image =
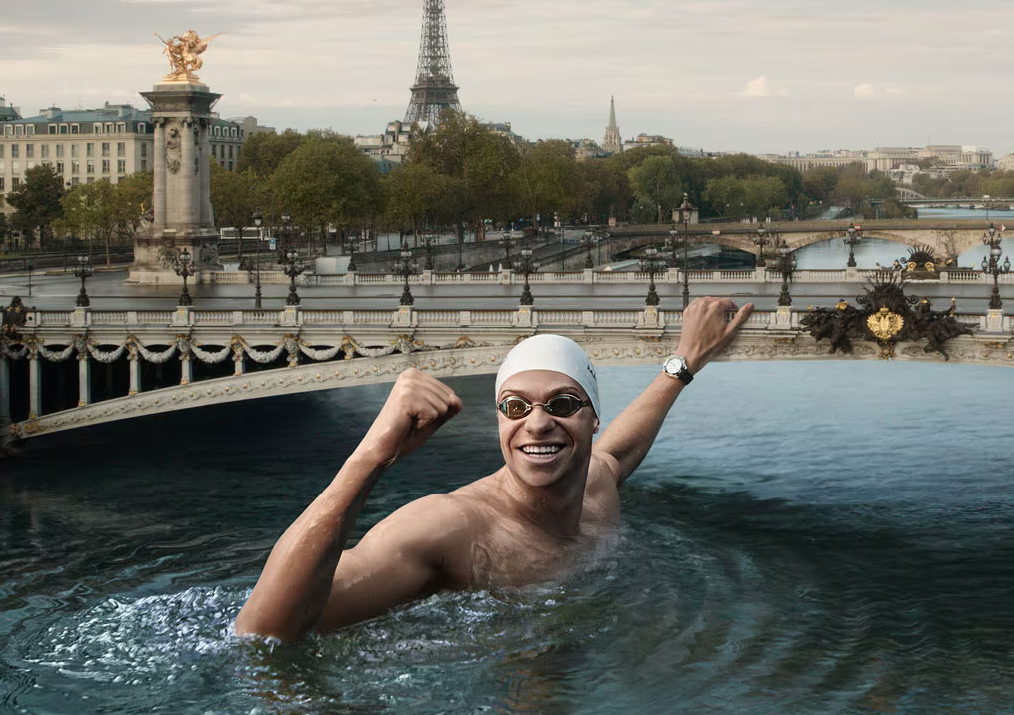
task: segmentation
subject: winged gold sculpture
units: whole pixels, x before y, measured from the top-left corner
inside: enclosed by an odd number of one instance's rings
[[[224,33],[217,33],[202,39],[194,30],[188,30],[185,34],[175,36],[167,40],[154,33],[164,44],[163,53],[167,55],[170,65],[170,73],[165,77],[170,80],[183,81],[197,80],[200,78],[193,72],[203,67],[203,61],[200,56],[206,51],[210,42]]]

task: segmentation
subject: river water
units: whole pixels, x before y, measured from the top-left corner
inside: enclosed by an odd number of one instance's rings
[[[617,713],[919,713],[1014,713],[1014,422],[1011,418],[1014,371],[961,365],[864,362],[712,364],[680,399],[646,461],[622,490],[623,542],[596,567],[563,583],[510,592],[443,594],[342,632],[290,646],[240,642],[230,628],[276,537],[331,478],[381,406],[387,387],[360,387],[168,414],[37,439],[18,460],[0,464],[0,710],[4,713]],[[423,449],[389,472],[371,497],[355,536],[399,505],[427,492],[451,490],[500,466],[490,376],[451,380],[467,407]],[[605,421],[656,375],[655,367],[601,369]]]

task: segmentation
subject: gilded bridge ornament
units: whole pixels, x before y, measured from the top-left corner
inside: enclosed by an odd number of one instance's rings
[[[937,352],[949,359],[943,345],[953,337],[972,334],[972,326],[959,322],[954,316],[953,305],[946,311],[934,311],[929,299],[904,295],[905,279],[895,273],[881,272],[867,283],[864,294],[857,297],[858,308],[843,300],[839,301],[834,308],[818,308],[809,310],[801,319],[800,325],[818,341],[826,339],[830,342],[831,352],[853,353],[855,340],[865,340],[879,344],[881,357],[888,359],[895,357],[895,348],[898,342],[926,340],[923,352]]]
[[[888,340],[892,338],[902,330],[905,322],[903,317],[893,313],[886,307],[881,307],[879,312],[867,318],[867,325],[871,333],[880,341]]]
[[[194,72],[203,66],[203,60],[198,56],[205,52],[210,42],[223,33],[217,33],[202,39],[194,30],[189,30],[185,33],[171,38],[167,40],[154,33],[164,44],[163,53],[167,55],[170,65],[170,72],[165,79],[181,81],[200,80]]]

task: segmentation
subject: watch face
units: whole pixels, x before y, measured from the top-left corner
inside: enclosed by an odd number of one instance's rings
[[[667,374],[675,376],[686,368],[685,360],[681,357],[677,356],[669,357],[664,364],[664,368]]]

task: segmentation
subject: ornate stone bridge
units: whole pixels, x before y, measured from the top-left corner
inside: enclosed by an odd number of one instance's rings
[[[0,339],[0,425],[7,443],[57,431],[162,412],[276,395],[392,381],[410,365],[442,377],[494,372],[507,351],[522,338],[541,332],[565,334],[580,342],[598,365],[659,364],[678,344],[682,312],[646,308],[642,310],[431,310],[313,311],[292,307],[279,311],[202,311],[181,307],[173,311],[28,311],[18,334]],[[722,360],[807,360],[832,358],[826,343],[819,344],[799,327],[802,313],[786,308],[773,312],[755,312]],[[947,344],[951,362],[1014,366],[1014,319],[996,310],[986,315],[958,316],[978,329],[974,336],[961,336]],[[899,344],[897,360],[944,361],[940,355],[925,352],[921,343]],[[877,359],[881,351],[873,343],[857,343],[852,359]],[[104,370],[108,389],[100,400],[94,393]]]

